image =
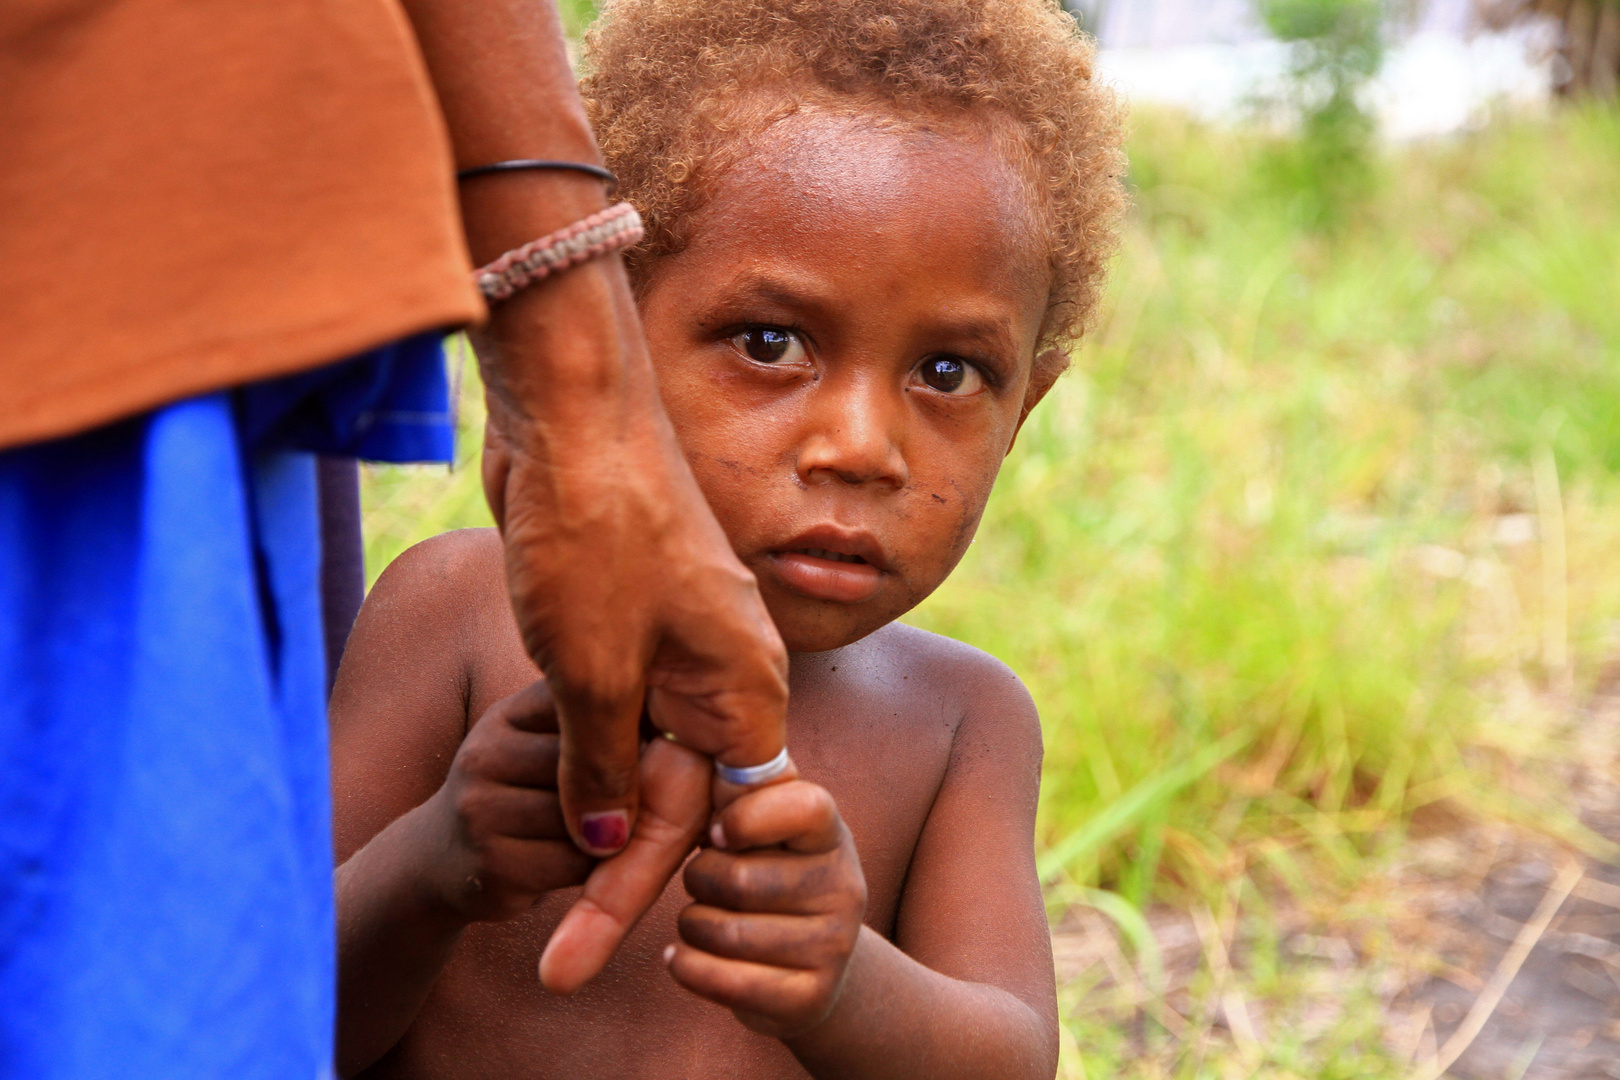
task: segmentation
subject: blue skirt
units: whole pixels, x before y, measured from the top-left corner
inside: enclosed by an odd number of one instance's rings
[[[0,1077],[316,1078],[331,1074],[335,989],[330,818],[314,450],[390,460],[450,460],[453,435],[440,339],[430,334],[312,373],[192,399],[83,435],[0,453]]]

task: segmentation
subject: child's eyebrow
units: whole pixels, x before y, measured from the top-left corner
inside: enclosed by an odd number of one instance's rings
[[[1017,347],[1017,337],[1012,318],[1004,315],[976,314],[958,312],[932,322],[927,328],[930,335],[955,342],[972,342],[992,352],[1011,354]]]
[[[839,308],[830,291],[817,286],[810,275],[795,275],[751,269],[742,272],[717,289],[710,306],[719,308],[743,304],[762,304],[805,312],[813,316],[827,316]]]

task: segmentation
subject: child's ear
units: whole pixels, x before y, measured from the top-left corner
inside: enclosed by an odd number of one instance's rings
[[[1031,378],[1014,435],[1007,449],[1008,454],[1016,442],[1017,436],[1034,407],[1046,396],[1057,380],[1067,369],[1070,362],[1068,354],[1054,347],[1038,354],[1034,361]]]

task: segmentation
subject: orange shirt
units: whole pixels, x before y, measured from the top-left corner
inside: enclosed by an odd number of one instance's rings
[[[413,332],[482,318],[459,223],[447,135],[410,28],[394,0],[6,0],[0,4],[0,448],[76,432],[186,396],[320,365]]]

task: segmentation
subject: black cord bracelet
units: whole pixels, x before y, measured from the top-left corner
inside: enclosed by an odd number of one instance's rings
[[[606,181],[611,187],[617,184],[617,177],[606,168],[591,164],[556,160],[516,159],[492,163],[460,170],[455,174],[458,181],[493,173],[527,170],[562,170],[582,172]]]

